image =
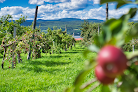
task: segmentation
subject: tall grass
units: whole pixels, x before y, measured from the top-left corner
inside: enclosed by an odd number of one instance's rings
[[[63,50],[61,54],[51,54],[53,55],[47,54],[47,55],[43,53],[42,56],[42,58],[33,60],[33,59],[29,61],[26,59],[27,55],[22,55],[23,62],[19,64],[16,65],[16,68],[13,69],[9,68],[9,62],[7,61],[3,64],[5,64],[5,68],[3,71],[0,67],[0,92],[53,92],[51,91],[57,92],[61,92],[67,87],[68,87],[72,86],[74,81],[76,77],[79,73],[84,67],[85,61],[86,60],[83,56],[82,53],[84,50],[85,49],[81,48],[76,47],[71,50],[65,52]],[[86,81],[90,80],[90,79],[94,78],[94,73],[93,71],[86,77]],[[100,89],[96,89],[94,92],[98,91]],[[0,59],[1,60],[2,60],[2,56]],[[92,55],[95,56],[95,54]]]

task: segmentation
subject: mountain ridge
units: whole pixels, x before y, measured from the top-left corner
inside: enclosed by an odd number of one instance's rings
[[[72,18],[60,18],[62,19],[49,20],[37,19],[36,23],[36,27],[39,27],[40,25],[40,30],[41,28],[42,32],[48,32],[46,30],[49,28],[53,30],[53,27],[56,26],[57,28],[61,28],[64,32],[65,28],[65,24],[66,26],[68,35],[69,34],[73,34],[74,33],[76,35],[80,35],[81,34],[81,30],[79,30],[81,27],[82,23],[84,23],[84,20],[86,20],[91,23],[91,22],[94,23],[100,23],[105,22],[103,20],[93,19],[84,19]],[[24,26],[30,26],[32,24],[33,20],[26,20],[25,22],[20,25]],[[78,29],[78,30],[74,30],[74,29]]]
[[[48,20],[41,19],[37,19],[37,21],[82,21],[86,20],[90,21],[103,22],[104,22],[104,20],[94,19],[85,19],[73,18],[59,18],[61,19]],[[32,20],[25,20],[28,21],[34,21]]]
[[[37,19],[36,23],[36,27],[39,27],[39,25],[42,32],[48,32],[46,31],[49,27],[52,31],[54,26],[55,27],[56,25],[57,28],[61,28],[64,32],[65,28],[65,24],[66,26],[68,35],[69,34],[73,34],[74,33],[76,35],[80,35],[81,33],[81,29],[80,31],[81,26],[84,22],[84,20],[86,20],[91,23],[101,23],[106,22],[104,20],[92,19],[85,19],[71,18],[60,18],[62,19],[49,20]],[[25,22],[20,25],[24,26],[30,26],[32,24],[33,20],[26,20]],[[130,20],[130,22],[135,22],[131,20]],[[76,30],[77,29],[79,30]]]

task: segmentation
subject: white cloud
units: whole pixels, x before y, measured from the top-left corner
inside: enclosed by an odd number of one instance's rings
[[[2,3],[6,0],[0,0],[0,3]]]
[[[100,4],[100,0],[93,0],[93,3],[96,4]]]
[[[71,11],[69,11],[65,10],[54,13],[46,14],[48,13],[42,13],[44,14],[41,13],[41,14],[40,18],[43,19],[47,19],[47,20],[52,19],[56,18],[54,19],[67,18],[73,18],[88,19],[98,19],[105,20],[106,18],[106,10],[104,8],[100,7],[101,8],[98,8],[87,10]],[[118,18],[122,15],[128,12],[128,9],[120,9],[118,10],[109,10],[109,18]],[[41,12],[42,12],[44,12],[42,9]]]
[[[86,8],[89,4],[86,2],[89,0],[29,0],[29,3],[32,4],[38,4],[43,5],[44,8],[44,6],[47,7],[47,6],[50,7],[52,9],[53,6],[53,9],[58,10],[56,9],[61,10],[77,10]],[[44,5],[44,2],[56,2],[58,3],[53,5],[51,4]],[[62,3],[59,3],[60,2]]]
[[[44,0],[29,0],[29,3],[32,4],[38,4],[39,5],[44,4]]]
[[[56,5],[58,6],[62,9],[69,10],[74,10],[83,9],[87,7],[88,5],[87,0],[71,0],[71,2],[60,3]]]
[[[129,10],[128,8],[122,8],[124,9],[111,10],[109,10],[109,18],[119,18],[122,14],[126,14]]]
[[[87,9],[75,11],[70,11],[64,7],[63,11],[62,9],[61,11],[61,7],[54,5],[50,4],[46,4],[48,5],[42,5],[38,7],[38,19],[50,20],[53,19],[68,18],[72,18],[89,19],[98,19],[105,20],[106,18],[105,19],[106,12],[105,8],[102,7],[93,9],[85,10]],[[22,16],[20,15],[27,16],[29,17],[26,19],[29,19],[33,20],[34,19],[35,9],[36,8],[32,9],[28,8],[30,7],[24,7],[26,8],[19,6],[13,6],[11,7],[7,7],[1,8],[0,13],[0,18],[3,15],[11,14],[13,17],[13,19],[18,19]],[[122,15],[128,12],[128,9],[122,8],[124,9],[113,10],[109,10],[109,18],[118,18]],[[134,19],[138,20],[138,19],[135,18],[138,18],[138,12]]]
[[[115,3],[109,3],[109,5],[115,5]]]
[[[1,8],[1,12],[3,12],[4,14],[8,14],[7,13],[11,15],[16,14],[14,15],[21,13],[22,13],[22,7],[14,6],[16,7],[7,7]]]
[[[93,9],[85,9],[91,4],[87,4],[91,2],[88,1],[93,1],[94,4],[99,4],[99,0],[29,0],[29,3],[32,4],[43,4],[38,7],[38,18],[41,19],[47,19],[47,20],[51,19],[68,18],[72,18],[89,19],[98,19],[105,20],[106,15],[105,12],[105,8],[101,7]],[[34,17],[35,9],[36,8],[32,9],[28,7],[14,6],[10,7],[5,7],[1,8],[0,12],[0,16],[4,15],[9,14],[13,16],[13,19],[17,19],[20,18],[20,15],[27,16],[28,16],[28,19],[33,19]],[[128,9],[122,8],[121,8],[117,10],[109,10],[109,18],[118,18],[123,14],[127,13]],[[54,2],[57,4],[48,4],[44,5],[44,2]],[[138,18],[138,12],[135,18],[135,20],[137,16]],[[111,5],[115,3],[113,3],[108,4]],[[0,0],[0,1],[4,1],[5,0]]]
[[[55,5],[49,4],[45,5],[43,5],[39,6],[38,11],[40,13],[49,13],[52,12],[50,13],[55,12],[61,10],[60,8]]]
[[[70,10],[76,11],[84,9],[88,6],[87,0],[74,0],[76,1],[72,0],[70,1],[72,2],[67,2],[55,4],[56,5],[51,4],[43,5],[39,6],[39,9],[40,13],[45,12],[45,13],[48,12],[46,13],[53,12],[57,12],[65,10],[72,11]],[[66,0],[62,0],[64,1]]]
[[[45,3],[43,2],[51,2],[49,3],[56,2],[54,3],[63,2],[70,2],[70,0],[29,0],[29,3],[32,4],[36,4],[41,5]]]
[[[105,14],[105,8],[104,10],[101,6],[100,8],[90,9],[87,14],[87,18],[90,19],[88,18],[93,19],[99,19],[104,20],[105,16],[104,12]]]
[[[0,18],[2,15],[6,15],[9,14],[13,16],[13,19],[18,19],[22,16],[21,15],[25,16],[29,16],[27,17],[30,18],[34,15],[35,11],[35,9],[31,9],[27,7],[25,8],[24,8],[20,6],[13,6],[11,7],[7,7],[1,8],[0,13]]]
[[[93,1],[93,4],[100,4],[100,0],[90,0],[88,1]],[[115,3],[109,3],[109,5],[115,5]]]

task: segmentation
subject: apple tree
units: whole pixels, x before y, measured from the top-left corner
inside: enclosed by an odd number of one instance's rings
[[[81,30],[80,28],[81,32],[81,37],[83,37],[83,40],[81,42],[82,45],[89,46],[91,43],[92,45],[92,42],[94,38],[95,35],[99,34],[101,29],[102,23],[89,23],[88,21],[84,21],[84,22],[81,26]],[[99,31],[97,30],[98,28],[99,26]]]
[[[10,48],[12,55],[13,59],[14,59],[14,54],[12,53],[16,53],[14,52],[17,42],[18,39],[17,38],[23,34],[23,30],[22,29],[23,27],[19,25],[25,21],[26,17],[22,16],[21,17],[19,20],[14,20],[16,21],[13,20],[11,15],[4,15],[6,16],[2,16],[0,19],[1,23],[0,24],[0,33],[2,36],[1,35],[0,40],[1,38],[0,43],[2,40],[1,47],[4,49],[1,51],[5,52],[3,53],[2,68],[4,67],[4,62],[5,58],[7,55],[6,56],[7,52],[9,55],[8,51]],[[15,26],[18,30],[16,31],[19,32],[15,35],[17,35],[16,38],[13,38],[13,32]],[[15,63],[15,60],[13,60],[14,61]]]

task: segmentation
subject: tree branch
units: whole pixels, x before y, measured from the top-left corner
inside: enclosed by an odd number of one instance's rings
[[[101,84],[99,83],[95,84],[97,85],[92,86],[92,88],[91,88],[86,92],[91,92],[92,91]]]
[[[94,79],[93,79],[90,81],[81,86],[80,90],[81,89],[83,89],[87,87],[94,82],[98,81],[97,80],[96,78]]]

